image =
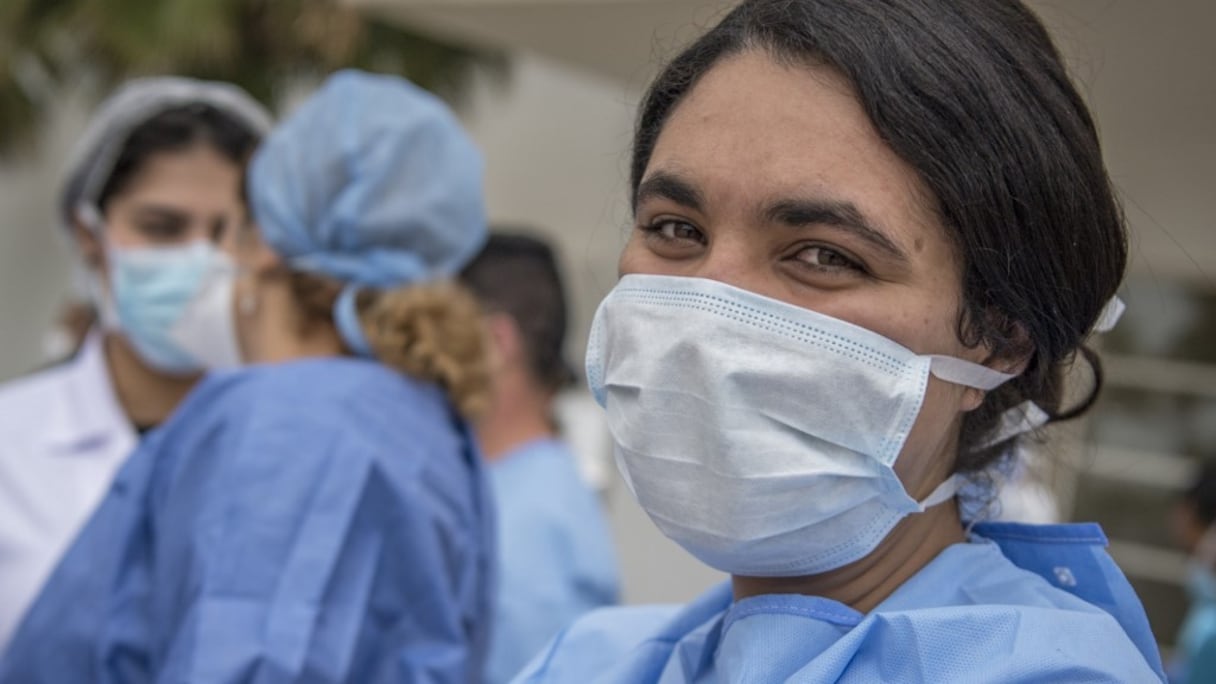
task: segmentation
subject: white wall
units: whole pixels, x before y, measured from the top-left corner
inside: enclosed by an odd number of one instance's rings
[[[56,220],[54,209],[59,188],[60,166],[84,122],[81,108],[65,102],[43,131],[38,144],[29,154],[18,154],[0,161],[0,320],[0,380],[30,371],[43,360],[41,348],[43,336],[69,292],[70,276],[67,243]]]

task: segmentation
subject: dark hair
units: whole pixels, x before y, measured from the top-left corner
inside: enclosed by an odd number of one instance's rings
[[[555,256],[549,244],[541,239],[520,233],[504,233],[494,232],[479,255],[462,271],[461,279],[475,294],[487,310],[507,314],[515,321],[522,335],[530,368],[535,379],[543,388],[556,391],[573,380],[573,374],[562,355],[567,325],[567,304]]]
[[[1208,463],[1203,465],[1192,484],[1184,493],[1182,499],[1192,507],[1196,516],[1203,525],[1209,526],[1216,522],[1216,463]]]
[[[983,405],[965,417],[956,471],[974,471],[983,468],[1009,449],[1010,442],[979,449],[1005,410],[1031,399],[1058,421],[1078,416],[1091,406],[1101,386],[1101,363],[1083,344],[1105,304],[1115,294],[1127,262],[1125,222],[1105,169],[1095,126],[1044,27],[1030,10],[1013,0],[746,0],[669,64],[652,85],[639,109],[631,168],[633,200],[666,119],[704,74],[724,58],[750,50],[763,50],[782,64],[811,64],[832,67],[849,79],[861,104],[884,141],[917,172],[935,198],[942,223],[961,260],[963,302],[958,321],[958,338],[970,346],[988,344],[997,356],[1031,358],[1024,374],[989,393]],[[1063,372],[1079,351],[1092,366],[1094,381],[1090,395],[1073,408],[1062,408]]]
[[[124,190],[150,157],[160,153],[180,151],[202,142],[242,168],[260,141],[260,135],[239,119],[210,105],[200,103],[173,107],[156,114],[134,128],[128,135],[96,199],[96,207],[104,214],[108,202]],[[86,181],[85,169],[81,169],[70,179],[62,195],[62,216],[72,217]]]

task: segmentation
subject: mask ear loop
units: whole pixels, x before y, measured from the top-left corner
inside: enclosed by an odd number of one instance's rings
[[[98,322],[103,330],[114,331],[121,330],[117,309],[112,293],[102,285],[99,276],[84,264],[83,260],[78,257],[75,261],[87,286],[90,298],[97,312]],[[74,209],[76,218],[94,237],[101,245],[104,251],[104,218],[97,206],[91,202],[82,202]],[[111,257],[107,254],[107,260]]]
[[[357,284],[352,283],[345,286],[335,302],[333,310],[333,319],[340,337],[349,350],[357,356],[365,358],[374,358],[375,354],[364,333],[357,309],[357,297],[361,289]]]
[[[1099,334],[1108,332],[1114,328],[1122,316],[1126,309],[1126,304],[1116,295],[1109,300],[1099,315],[1098,319],[1093,328],[1093,332]]]
[[[75,214],[76,218],[87,229],[100,239],[103,231],[104,219],[99,209],[92,202],[85,202],[80,204],[76,207]]]
[[[990,437],[979,445],[976,449],[983,450],[1010,439],[1037,430],[1050,422],[1051,416],[1030,400],[1006,410],[999,419],[997,428]],[[973,387],[980,381],[990,386],[980,389],[992,389],[999,385],[1002,380],[1000,373],[992,370],[990,375],[968,367],[972,364],[948,357],[933,357],[933,373],[942,379],[960,381]],[[998,468],[990,468],[975,475],[987,478],[988,482],[982,483],[975,478],[969,478],[974,487],[982,487],[989,492],[983,504],[967,524],[966,534],[970,535],[974,526],[979,522],[999,515],[1001,507],[999,493],[1009,479],[1007,474]],[[1093,332],[1098,334],[1108,332],[1113,329],[1126,310],[1126,304],[1116,295],[1107,302],[1093,327]],[[1216,524],[1210,530],[1211,560],[1216,566]],[[1015,458],[1010,454],[1001,458]]]
[[[1037,430],[1049,422],[1050,416],[1033,402],[1027,401],[1004,412],[998,422],[998,426],[991,436],[976,447],[980,450],[986,449],[1009,439]],[[1000,514],[1001,506],[999,493],[1008,481],[1008,474],[998,466],[992,466],[969,478],[971,484],[986,491],[982,506],[976,511],[967,524],[966,533],[970,535],[975,524],[983,520],[992,519]],[[1000,459],[1013,459],[1013,454],[1003,454]],[[986,478],[987,482],[981,482],[979,478]]]

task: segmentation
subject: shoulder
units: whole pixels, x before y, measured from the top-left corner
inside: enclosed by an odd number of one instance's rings
[[[1090,667],[1096,672],[1115,665],[1162,676],[1159,657],[1141,605],[1124,578],[1102,547],[1104,541],[1092,526],[1022,526],[1010,527],[985,527],[982,531],[1001,540],[978,538],[975,542],[950,546],[870,615],[876,622],[905,621],[914,615],[932,615],[935,628],[959,637],[965,632],[983,630],[992,640],[1039,644],[1044,668],[1052,662],[1061,668]]]
[[[78,358],[10,381],[0,385],[0,430],[5,436],[5,443],[0,448],[0,452],[16,449],[25,450],[53,442],[70,443],[91,433],[117,419],[109,414],[117,413],[108,376],[103,365]]]
[[[563,515],[589,507],[599,508],[594,492],[581,478],[574,455],[564,443],[555,439],[540,439],[521,446],[492,464],[489,469],[490,477],[499,497],[509,506],[528,511],[553,512]],[[545,496],[519,496],[520,491],[545,492]]]
[[[0,384],[0,425],[7,436],[41,428],[46,419],[49,407],[62,399],[67,389],[68,383],[75,370],[71,365],[63,365],[47,369]]]
[[[1004,603],[991,603],[920,610],[873,612],[840,641],[850,655],[851,666],[858,673],[884,673],[883,680],[902,681],[909,677],[923,677],[925,681],[1072,681],[1103,682],[1162,682],[1162,677],[1111,616],[1101,611]]]
[[[610,532],[598,495],[582,480],[575,458],[566,445],[557,440],[540,440],[523,446],[488,466],[487,470],[497,501],[500,535],[516,542],[520,553],[530,553],[539,544],[547,545],[550,550],[562,549],[575,555],[588,554],[587,562],[604,562],[605,551],[600,548],[609,545]]]
[[[442,468],[445,461],[463,462],[462,458],[438,458],[461,453],[467,445],[459,423],[436,388],[417,383],[378,364],[347,359],[311,359],[211,374],[194,390],[169,421],[149,440],[160,454],[160,471],[177,471],[173,463],[193,458],[195,452],[207,454],[207,469],[246,470],[264,462],[266,468],[281,467],[288,458],[294,470],[329,467],[336,460],[351,468],[372,466],[401,475],[425,467]]]
[[[214,412],[243,415],[249,410],[262,420],[285,420],[323,424],[331,420],[369,419],[386,414],[408,421],[413,417],[427,421],[447,414],[447,404],[438,388],[414,381],[378,363],[345,358],[318,358],[254,366],[236,371],[211,374],[193,391],[178,413],[203,413]]]
[[[603,608],[589,612],[558,634],[514,681],[528,684],[557,683],[594,680],[595,675],[612,670],[629,653],[651,639],[662,638],[663,627],[679,614],[681,607],[673,604]]]

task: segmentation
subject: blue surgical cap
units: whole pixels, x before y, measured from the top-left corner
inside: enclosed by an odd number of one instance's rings
[[[294,269],[326,275],[355,286],[387,288],[453,275],[478,252],[487,235],[482,186],[483,164],[479,153],[450,110],[438,98],[400,78],[345,70],[330,77],[319,90],[269,135],[251,162],[247,184],[250,206],[265,242]]]

